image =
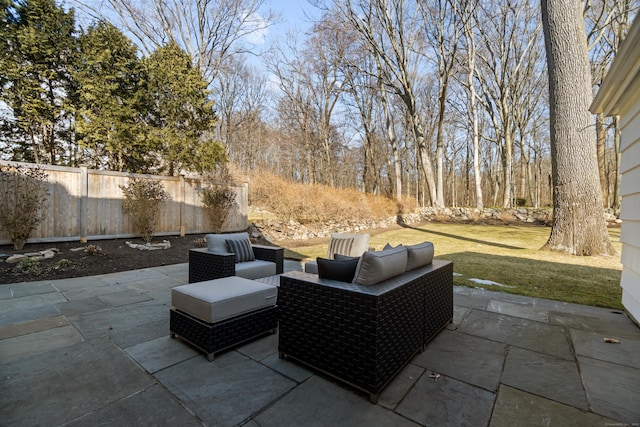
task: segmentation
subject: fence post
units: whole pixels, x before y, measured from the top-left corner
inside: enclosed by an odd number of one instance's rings
[[[180,206],[180,237],[185,237],[185,197],[186,189],[185,178],[182,174],[179,176],[180,182],[179,200]]]
[[[86,165],[82,165],[79,169],[80,169],[80,176],[79,183],[80,187],[79,214],[79,223],[80,243],[86,243],[87,241],[88,217],[87,219],[88,199],[88,170]]]

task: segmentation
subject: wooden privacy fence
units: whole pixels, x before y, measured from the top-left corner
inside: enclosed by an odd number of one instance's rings
[[[49,195],[45,204],[44,219],[37,229],[32,232],[28,242],[79,241],[140,236],[134,230],[129,216],[122,211],[123,194],[120,186],[127,184],[131,177],[160,180],[170,197],[163,210],[155,235],[160,236],[205,233],[211,232],[208,225],[208,219],[201,201],[201,192],[206,184],[200,179],[123,173],[110,171],[91,170],[84,167],[76,168],[13,162],[0,161],[0,165],[13,165],[31,168],[38,167],[48,174],[48,185]],[[228,217],[223,227],[223,231],[239,231],[247,228],[248,197],[248,183],[232,186],[236,192],[236,205]],[[0,244],[12,243],[4,230],[0,230]]]

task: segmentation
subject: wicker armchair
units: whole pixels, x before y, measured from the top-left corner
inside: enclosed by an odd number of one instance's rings
[[[267,262],[275,264],[275,274],[282,274],[284,261],[284,249],[279,247],[275,247],[260,245],[251,245],[256,261],[236,264],[236,258],[234,253],[223,253],[211,252],[206,248],[191,249],[189,253],[189,283],[193,283],[238,275],[247,278],[253,279],[258,277],[247,277],[238,271],[251,263],[258,264]]]

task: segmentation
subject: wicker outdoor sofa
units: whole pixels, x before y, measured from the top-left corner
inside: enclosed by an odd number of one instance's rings
[[[232,240],[249,240],[248,233],[237,233],[214,235],[206,235],[208,248],[190,249],[189,254],[189,283],[199,282],[226,277],[237,276],[252,279],[280,274],[283,272],[284,258],[284,248],[278,247],[251,244],[250,247],[255,259],[247,262],[238,262],[237,255],[229,250],[225,242]]]
[[[375,403],[379,394],[395,375],[443,329],[453,319],[453,263],[448,261],[435,260],[430,264],[404,273],[374,285],[367,286],[320,278],[316,275],[302,272],[289,272],[281,276],[278,294],[279,318],[279,352],[281,358],[292,358],[369,393],[370,400]]]

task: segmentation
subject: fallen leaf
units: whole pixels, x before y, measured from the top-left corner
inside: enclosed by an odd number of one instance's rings
[[[430,378],[433,378],[436,383],[439,379],[440,379],[441,375],[437,373],[431,373],[430,376]]]
[[[618,344],[621,342],[617,339],[611,338],[604,338],[604,342],[607,343]]]

